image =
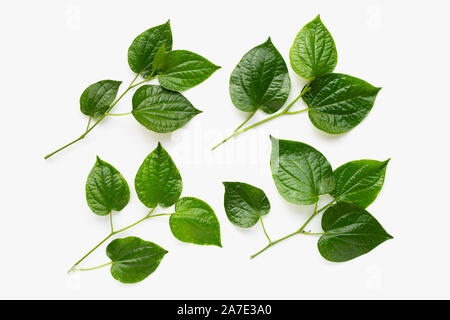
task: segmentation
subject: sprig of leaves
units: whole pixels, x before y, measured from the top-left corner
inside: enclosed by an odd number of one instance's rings
[[[222,248],[219,222],[212,208],[202,200],[191,197],[180,198],[182,191],[182,178],[175,164],[170,156],[159,142],[156,149],[149,154],[143,162],[138,171],[135,178],[135,188],[139,199],[147,207],[151,209],[149,213],[139,220],[130,225],[116,230],[113,225],[113,211],[122,211],[130,200],[130,192],[128,184],[118,170],[98,157],[96,162],[89,175],[86,184],[86,198],[89,208],[96,214],[102,216],[109,216],[110,232],[104,239],[73,265],[69,271],[87,271],[111,265],[111,273],[114,278],[124,283],[140,282],[156,270],[167,251],[156,244],[134,237],[113,240],[107,247],[106,252],[111,261],[102,265],[91,268],[76,268],[79,264],[100,246],[112,237],[139,224],[148,219],[160,216],[170,216],[169,223],[172,234],[180,241],[201,245],[214,245]],[[175,205],[174,213],[155,213],[156,207],[167,208]]]
[[[75,143],[83,139],[107,116],[127,115],[132,114],[138,122],[149,130],[160,133],[168,133],[182,127],[201,111],[197,110],[180,92],[196,86],[204,81],[220,68],[203,57],[195,53],[184,50],[172,50],[172,33],[169,20],[166,23],[149,29],[135,38],[128,50],[128,62],[131,70],[137,74],[121,95],[117,97],[121,81],[103,80],[90,85],[82,94],[80,100],[80,106],[81,112],[89,117],[86,129],[81,136],[46,156],[45,160]],[[118,114],[109,113],[117,103],[131,90],[158,78],[159,85],[146,85],[139,88],[133,96],[132,112]],[[142,81],[136,81],[142,76]],[[91,125],[92,120],[96,121]]]
[[[253,227],[259,220],[269,242],[267,246],[250,257],[255,257],[269,248],[297,234],[320,235],[317,245],[320,253],[327,260],[337,262],[348,261],[369,252],[383,242],[392,238],[372,215],[364,209],[376,199],[383,185],[387,165],[389,161],[363,160],[351,161],[339,167],[333,171],[328,161],[322,153],[310,146],[300,142],[285,140],[281,140],[271,137],[272,144],[271,161],[271,171],[277,190],[286,201],[300,205],[315,205],[313,213],[299,229],[273,242],[269,236],[262,221],[262,217],[270,212],[270,205],[264,191],[251,185],[239,182],[224,182],[225,189],[224,204],[226,214],[231,223],[244,228]],[[304,231],[312,219],[323,211],[322,222],[323,232],[312,233]],[[330,195],[335,198],[319,210],[318,206],[319,197],[326,194]]]
[[[297,97],[281,111],[277,113],[286,102],[290,91],[290,81],[288,71],[284,59],[272,43],[270,39],[246,53],[231,74],[230,83],[230,94],[232,102],[237,109],[249,113],[248,118],[228,137],[212,148],[213,150],[232,138],[249,130],[281,116],[297,114],[307,112],[313,125],[320,130],[332,134],[341,134],[347,132],[359,124],[368,114],[374,105],[375,99],[380,89],[360,79],[344,74],[333,73],[337,63],[337,51],[333,38],[318,16],[306,25],[298,33],[291,48],[289,55],[291,67],[300,76],[308,81]],[[273,115],[241,129],[255,114],[259,110]],[[296,111],[289,111],[301,97],[307,108]]]

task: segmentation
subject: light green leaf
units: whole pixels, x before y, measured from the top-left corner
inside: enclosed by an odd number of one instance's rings
[[[319,151],[308,145],[300,142],[285,140],[281,140],[271,137],[272,144],[271,163],[271,169],[273,178],[278,191],[284,199],[291,203],[298,204],[307,205],[316,203],[319,199],[319,195],[330,193],[334,190],[335,185],[332,168],[327,160]]]
[[[122,82],[120,81],[107,80],[103,80],[89,86],[83,93],[80,98],[80,109],[82,113],[89,116],[93,118],[97,118],[103,115],[109,108],[114,101],[117,95],[118,90]]]
[[[89,208],[96,214],[102,216],[107,215],[113,211],[120,211],[128,204],[130,197],[130,192],[128,184],[119,171],[109,164],[97,157],[96,163],[89,174],[86,184],[86,198]]]
[[[190,197],[186,197],[179,200],[176,204],[175,209],[175,213],[172,214],[169,221],[171,230],[174,236],[181,241],[201,245],[214,245],[222,247],[221,243],[220,228],[219,222],[212,208],[208,204],[201,200]]]
[[[159,205],[162,207],[171,207],[179,198],[182,191],[182,181],[181,176],[175,164],[170,156],[159,142],[157,148],[148,155],[140,167],[135,178],[135,188],[140,201],[149,208],[154,208]]]
[[[392,238],[369,212],[352,204],[346,203],[339,203],[326,210],[322,218],[322,227],[325,232],[318,241],[318,248],[320,253],[325,259],[335,262],[342,262],[350,260],[369,252],[383,242]]]
[[[163,44],[158,50],[155,55],[153,62],[153,68],[157,71],[161,71],[165,69],[167,65],[168,61],[168,53],[167,53],[165,45]]]

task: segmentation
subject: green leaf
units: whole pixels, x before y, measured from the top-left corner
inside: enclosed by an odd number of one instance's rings
[[[302,97],[309,109],[309,117],[313,124],[319,129],[328,133],[333,134],[345,133],[359,124],[368,114],[372,108],[378,93],[381,88],[377,88],[362,80],[345,74],[328,74],[317,78],[310,83],[309,89]]]
[[[318,241],[318,248],[320,253],[325,259],[335,262],[342,262],[350,260],[369,252],[383,242],[392,238],[369,212],[352,204],[346,203],[338,203],[326,211],[322,218],[322,227],[325,232]]]
[[[271,114],[279,110],[285,103],[289,95],[290,89],[290,80],[288,70],[284,60],[269,38],[266,42],[252,49],[244,55],[239,63],[232,72],[230,80],[230,94],[233,104],[239,109],[246,112],[254,112],[259,108],[265,112]]]
[[[148,155],[140,167],[135,178],[135,188],[140,201],[149,208],[154,208],[159,205],[162,207],[171,207],[179,198],[182,191],[182,178],[175,164],[170,156],[159,142],[157,148]]]
[[[172,214],[169,221],[171,230],[174,236],[181,241],[201,245],[214,245],[222,247],[221,243],[220,228],[219,222],[212,208],[208,204],[201,200],[190,197],[186,197],[179,200],[176,204],[175,209],[175,213]]]
[[[107,215],[113,211],[120,211],[128,204],[130,197],[130,192],[128,184],[119,171],[109,164],[97,157],[96,163],[90,172],[86,184],[86,198],[89,208],[96,214],[102,216]]]
[[[158,78],[160,85],[169,90],[176,91],[182,91],[193,87],[201,83],[211,76],[214,72],[220,68],[201,56],[192,52],[184,50],[176,50],[168,53],[167,59],[168,59],[166,66]]]
[[[316,18],[304,26],[297,35],[290,50],[290,59],[292,68],[297,74],[306,79],[311,79],[332,72],[336,66],[337,62],[337,52],[333,38],[322,22],[319,15]]]
[[[168,53],[167,53],[165,45],[163,44],[158,50],[155,55],[153,62],[153,68],[157,71],[161,71],[165,69],[167,65],[168,61]]]
[[[153,69],[153,62],[156,54],[160,47],[164,45],[167,51],[172,49],[172,34],[170,26],[170,21],[167,21],[166,23],[149,29],[135,38],[128,50],[128,62],[131,69],[136,73],[140,74],[145,78],[151,76]]]
[[[135,93],[132,100],[133,108],[132,114],[139,123],[148,129],[160,133],[166,133],[171,132],[183,126],[202,111],[196,109],[182,94],[164,89],[160,86],[152,85],[146,85],[139,88]]]
[[[335,170],[334,173],[336,184],[336,190],[332,193],[333,197],[339,201],[352,203],[362,208],[366,208],[375,200],[383,185],[387,165],[389,160],[383,162],[374,160],[359,160],[346,163]]]
[[[260,217],[269,213],[270,209],[270,203],[263,190],[248,184],[239,182],[223,182],[225,187],[224,204],[227,216],[230,222],[240,227],[247,228],[253,226],[259,221]]]
[[[316,203],[319,199],[319,195],[330,193],[334,190],[335,185],[332,168],[328,161],[319,151],[308,145],[300,142],[285,140],[279,140],[271,137],[272,144],[271,163],[271,169],[273,178],[278,191],[284,199],[291,203],[298,204],[307,205]]]
[[[82,94],[80,98],[80,109],[82,113],[93,118],[97,118],[101,116],[106,113],[106,112],[114,101],[117,95],[118,89],[122,82],[118,81],[110,80],[103,80],[89,86]]]
[[[117,280],[123,283],[135,283],[143,280],[155,271],[163,258],[168,252],[164,249],[154,243],[146,241],[136,237],[126,237],[128,238],[117,239],[113,240],[107,247],[106,251],[107,255],[112,261],[112,265],[110,271],[112,276]]]

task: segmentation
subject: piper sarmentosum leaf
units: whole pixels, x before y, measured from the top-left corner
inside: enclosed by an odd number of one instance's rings
[[[80,108],[82,113],[91,117],[96,118],[100,117],[105,114],[111,105],[114,101],[117,95],[118,90],[122,82],[121,81],[107,80],[103,80],[89,86],[83,93],[80,98]]]

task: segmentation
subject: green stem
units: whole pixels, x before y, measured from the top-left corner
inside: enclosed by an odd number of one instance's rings
[[[112,216],[112,212],[111,211],[109,215],[110,219],[110,223],[111,233],[115,232],[114,231],[113,226]]]
[[[89,118],[87,126],[85,131],[87,131],[89,128],[92,118],[90,115]]]
[[[99,266],[90,268],[84,268],[74,269],[71,271],[88,271],[98,269],[112,264],[112,260],[111,262],[109,262]]]
[[[270,244],[272,242],[269,236],[268,235],[267,231],[266,230],[262,219],[261,216],[259,217],[264,233],[267,238]]]
[[[237,131],[242,127],[254,116],[257,111],[256,109],[255,111],[251,113],[247,119],[234,130],[235,133]]]
[[[106,116],[124,116],[132,114],[132,112],[128,112],[126,113],[122,113],[116,114],[118,113],[114,114],[110,113],[106,113]]]

